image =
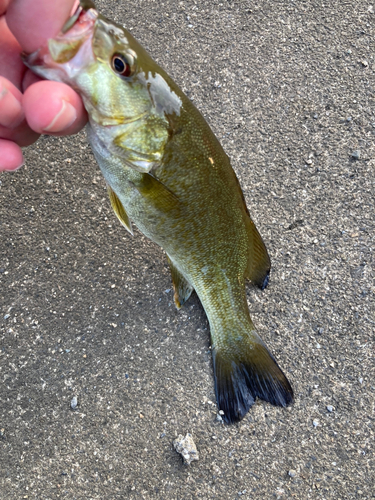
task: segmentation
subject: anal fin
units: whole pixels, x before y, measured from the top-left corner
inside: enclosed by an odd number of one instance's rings
[[[191,294],[194,289],[175,266],[169,257],[167,256],[171,272],[174,291],[174,301],[177,309],[180,309],[183,304],[187,301]]]
[[[112,189],[108,184],[108,192],[110,201],[113,209],[117,217],[121,223],[127,230],[132,236],[133,234],[131,223],[127,214],[121,202],[114,191]]]
[[[264,243],[254,223],[249,216],[247,225],[248,241],[248,264],[245,273],[245,277],[251,281],[255,285],[263,290],[268,284],[271,265],[270,259]]]

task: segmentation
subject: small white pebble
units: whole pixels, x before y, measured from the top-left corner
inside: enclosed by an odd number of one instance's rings
[[[75,410],[77,408],[78,400],[77,402],[77,397],[74,396],[71,401],[70,405],[73,410]]]
[[[315,419],[313,421],[313,426],[315,427],[319,426],[319,421]]]
[[[297,473],[295,470],[290,470],[289,469],[288,474],[290,477],[295,477]]]
[[[177,452],[182,455],[185,464],[190,465],[193,460],[199,460],[199,455],[195,444],[190,433],[187,433],[185,437],[179,435],[173,442],[174,447]]]
[[[328,412],[332,412],[334,411],[334,407],[331,405],[327,405],[326,408]]]

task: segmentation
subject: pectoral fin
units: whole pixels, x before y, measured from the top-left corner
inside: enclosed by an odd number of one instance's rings
[[[249,217],[247,220],[248,248],[248,261],[247,268],[245,272],[245,277],[249,279],[254,284],[263,290],[268,284],[271,265],[269,256],[263,241],[254,223]]]
[[[155,208],[164,213],[169,213],[180,209],[180,203],[178,197],[154,175],[145,172],[142,176],[141,180],[136,182],[135,186],[142,196],[148,200]]]
[[[187,301],[191,294],[194,288],[190,284],[177,269],[172,262],[168,255],[167,257],[170,267],[172,278],[173,285],[174,289],[174,301],[177,309],[180,309],[183,304]]]
[[[131,223],[127,214],[121,202],[114,191],[112,189],[108,184],[108,192],[110,201],[113,209],[117,217],[121,223],[127,230],[132,236],[133,234]]]

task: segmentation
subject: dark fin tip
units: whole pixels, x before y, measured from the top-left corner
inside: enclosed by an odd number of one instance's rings
[[[267,270],[263,272],[253,276],[251,280],[252,284],[259,288],[263,291],[268,285],[270,278],[270,268],[269,266]]]
[[[239,421],[243,418],[254,403],[257,397],[274,405],[285,407],[293,403],[293,391],[287,379],[268,350],[262,344],[258,344],[247,350],[248,355],[246,360],[246,353],[239,352],[238,360],[213,350],[213,359],[215,378],[215,388],[218,408],[224,412],[223,419],[228,425]]]
[[[270,274],[270,269],[267,274],[264,278],[263,282],[259,285],[259,287],[262,291],[268,286]]]
[[[252,220],[248,217],[247,222],[248,246],[248,258],[247,267],[245,273],[245,277],[249,279],[252,283],[262,289],[263,289],[267,286],[271,265],[270,259],[263,241]]]

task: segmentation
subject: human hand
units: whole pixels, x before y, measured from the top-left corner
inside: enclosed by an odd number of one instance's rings
[[[15,170],[23,164],[23,158],[21,147],[29,145],[36,141],[41,133],[53,135],[67,135],[76,133],[86,124],[87,116],[80,97],[67,85],[56,82],[41,80],[23,65],[20,56],[21,52],[30,53],[37,49],[48,39],[56,36],[77,5],[77,0],[61,0],[55,3],[48,0],[0,0],[0,170]]]

